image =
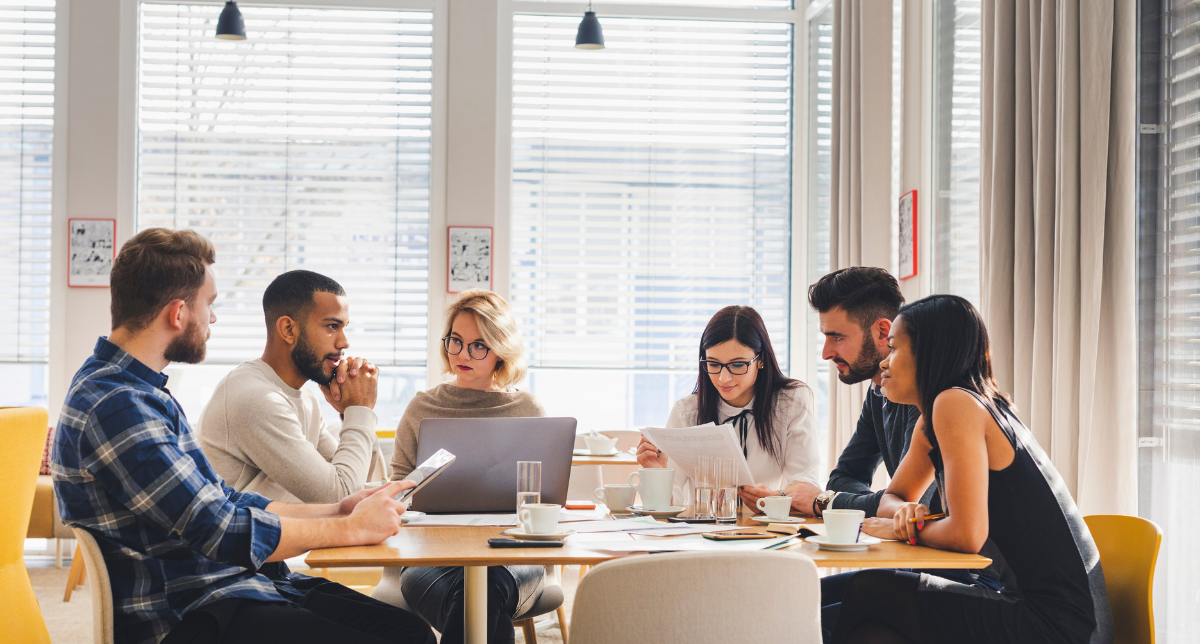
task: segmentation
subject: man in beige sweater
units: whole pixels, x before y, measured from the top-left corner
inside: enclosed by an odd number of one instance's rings
[[[341,358],[349,345],[344,331],[349,321],[346,293],[336,281],[311,271],[296,270],[281,274],[266,289],[263,299],[268,335],[263,357],[240,364],[220,382],[201,417],[198,430],[202,448],[216,472],[235,490],[253,492],[282,502],[335,503],[363,488],[375,456],[376,399],[378,376],[376,367],[360,358]],[[303,386],[310,380],[318,383],[327,401],[343,416],[340,438],[335,437],[322,418],[317,395]]]

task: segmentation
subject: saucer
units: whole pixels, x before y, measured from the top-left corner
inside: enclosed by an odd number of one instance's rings
[[[673,506],[666,510],[644,510],[639,504],[626,507],[628,511],[634,514],[644,516],[650,516],[656,519],[664,519],[678,515],[687,509],[685,506]]]
[[[869,545],[875,545],[882,542],[880,539],[864,534],[859,536],[858,542],[851,544],[844,544],[828,543],[826,535],[819,535],[808,537],[804,540],[808,542],[816,544],[820,549],[839,552],[867,551]]]
[[[559,540],[577,532],[572,529],[567,529],[562,532],[554,534],[527,534],[522,527],[516,527],[505,530],[500,534],[510,536],[516,539],[520,539],[540,541],[551,540]]]
[[[573,452],[574,455],[583,456],[615,456],[620,452],[615,447],[606,453],[594,453],[586,448],[575,449]]]
[[[804,523],[806,519],[803,517],[789,517],[781,519],[772,519],[763,515],[751,517],[752,520],[762,523],[766,523],[795,524]]]
[[[403,513],[401,517],[402,524],[408,523],[408,521],[414,518],[419,517],[425,516],[424,512],[410,510]]]

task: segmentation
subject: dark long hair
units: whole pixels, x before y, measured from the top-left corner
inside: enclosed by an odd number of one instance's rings
[[[915,362],[916,385],[924,418],[924,431],[931,444],[936,445],[933,422],[933,404],[938,395],[951,388],[960,387],[974,392],[995,403],[1011,408],[1011,403],[994,381],[987,329],[979,313],[971,303],[962,297],[951,295],[931,295],[900,308],[899,318],[903,321],[903,330],[909,335]]]
[[[702,334],[699,351],[699,360],[706,360],[706,350],[733,339],[755,351],[764,367],[758,371],[754,389],[754,403],[752,409],[755,431],[759,445],[775,460],[782,462],[783,456],[782,440],[775,432],[774,409],[780,390],[797,388],[801,383],[784,375],[780,369],[764,323],[760,315],[752,307],[733,305],[719,310],[709,322]],[[698,397],[697,424],[722,422],[718,417],[720,395],[703,365],[698,365],[699,373],[696,390]]]

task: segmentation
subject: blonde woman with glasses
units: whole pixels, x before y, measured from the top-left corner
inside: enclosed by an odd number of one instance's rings
[[[463,291],[446,312],[446,325],[440,345],[444,373],[453,374],[455,379],[414,395],[399,423],[392,463],[392,478],[398,481],[415,469],[419,426],[424,418],[545,417],[545,409],[531,393],[514,388],[525,377],[527,368],[514,316],[506,300],[488,290]],[[463,641],[463,569],[459,567],[424,567],[400,569],[388,568],[374,597],[397,603],[394,592],[401,592],[408,606],[441,632],[441,644],[455,644]],[[525,613],[536,600],[544,584],[544,566],[499,566],[489,567],[488,642],[514,642],[513,617]]]

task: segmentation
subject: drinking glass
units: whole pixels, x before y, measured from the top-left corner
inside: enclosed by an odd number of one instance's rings
[[[538,461],[518,461],[516,511],[518,516],[517,523],[521,526],[519,515],[523,505],[540,503],[541,475],[542,462]]]
[[[713,517],[713,495],[715,483],[714,461],[719,460],[710,455],[698,455],[697,463],[692,482],[693,486],[693,501],[694,505],[693,516],[698,519],[708,519]]]
[[[736,523],[737,517],[738,498],[737,489],[738,463],[736,459],[726,459],[715,458],[713,466],[714,489],[713,494],[713,516],[718,523]]]

